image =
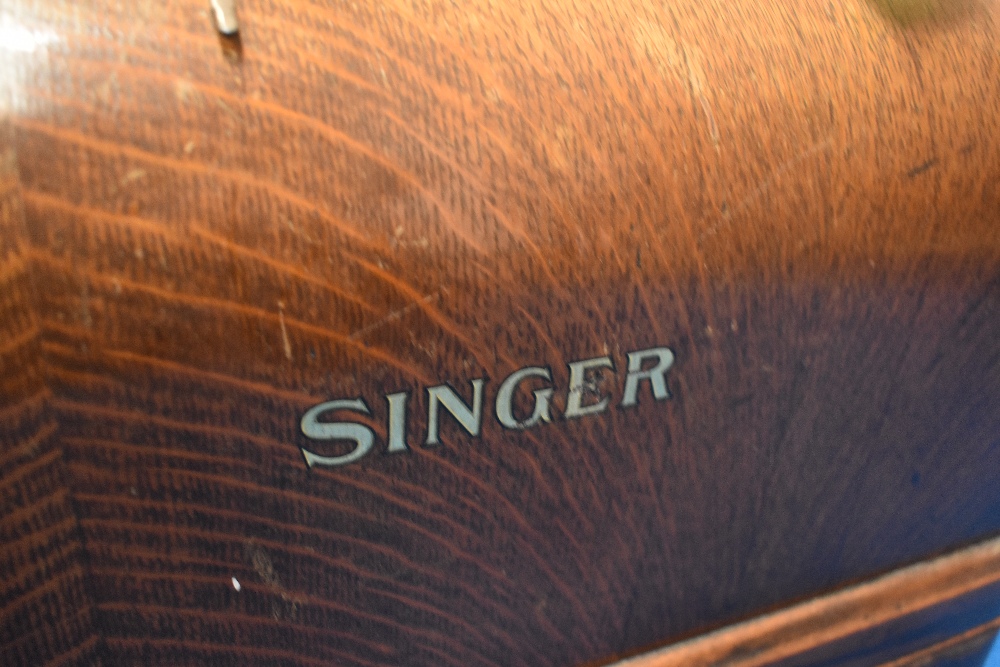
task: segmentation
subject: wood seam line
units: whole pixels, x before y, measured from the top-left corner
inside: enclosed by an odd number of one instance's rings
[[[932,659],[938,654],[960,645],[964,642],[995,631],[1000,629],[1000,618],[996,618],[984,624],[978,625],[959,634],[938,642],[881,665],[880,667],[902,667],[933,664]]]
[[[1000,537],[967,548],[896,570],[871,580],[752,619],[614,663],[608,667],[664,667],[706,665],[726,665],[732,667],[750,667],[769,664],[960,597],[975,590],[1000,581]]]

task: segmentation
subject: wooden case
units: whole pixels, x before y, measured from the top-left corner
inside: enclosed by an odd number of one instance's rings
[[[0,443],[0,663],[16,664],[567,665],[606,662],[800,602],[991,537],[1000,530],[1000,6],[995,2],[750,1],[240,0],[238,39],[217,36],[207,0],[148,2],[10,0],[0,5]],[[325,436],[336,422],[373,436],[371,451],[348,465],[307,464],[355,450]],[[636,405],[627,400],[629,377],[665,360],[633,353],[666,349],[664,388],[635,375]],[[503,380],[523,368],[542,369],[503,396]],[[547,387],[549,411],[521,429]],[[403,441],[389,427],[392,404],[407,424]],[[353,410],[318,410],[309,409],[331,400],[353,401]],[[499,420],[498,395],[519,424]]]

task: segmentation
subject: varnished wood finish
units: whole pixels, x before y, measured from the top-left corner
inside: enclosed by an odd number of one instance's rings
[[[947,665],[947,667],[984,667],[1000,629],[1000,617],[982,625],[951,637],[925,649],[886,664],[882,667],[925,667]]]
[[[219,43],[204,0],[129,3],[12,0],[0,6],[0,19],[26,40],[4,50],[3,110],[13,128],[26,237],[5,230],[4,307],[19,316],[4,320],[4,493],[20,477],[56,509],[11,530],[9,571],[27,586],[36,563],[56,599],[5,584],[4,613],[35,620],[4,635],[4,656],[34,664],[72,650],[109,664],[566,665],[605,660],[723,624],[986,537],[1000,530],[1000,224],[1000,10],[993,0],[963,4],[962,12],[901,24],[867,0],[815,1],[356,2],[240,0],[241,41]],[[621,372],[626,352],[656,345],[675,350],[671,400],[513,434],[488,421],[478,440],[447,424],[441,448],[417,446],[427,415],[420,388],[446,380],[468,396],[470,377],[488,377],[487,406],[509,371],[546,364],[565,390],[568,361],[609,354]],[[299,421],[306,408],[327,398],[364,396],[384,437],[386,391],[413,390],[413,452],[391,456],[379,451],[350,467],[305,469]],[[19,511],[5,494],[5,517]]]
[[[934,663],[927,659],[997,628],[999,609],[996,602],[1000,588],[1000,540],[996,540],[902,569],[873,580],[678,644],[617,663],[613,667],[689,667],[719,665],[731,667],[757,667],[767,665],[854,665]],[[943,628],[946,638],[934,636]],[[974,615],[968,611],[985,606]]]
[[[58,441],[56,419],[49,408],[52,396],[46,386],[41,350],[42,325],[36,310],[22,199],[10,124],[0,118],[0,509],[0,647],[0,665],[85,663],[94,657],[95,638],[91,606],[85,579],[85,558]]]

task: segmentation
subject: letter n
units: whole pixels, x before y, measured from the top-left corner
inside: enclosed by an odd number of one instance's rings
[[[479,436],[482,418],[483,387],[484,379],[475,379],[471,381],[474,391],[472,407],[467,406],[453,388],[447,385],[441,385],[433,387],[427,389],[428,397],[428,431],[425,445],[439,445],[439,409],[443,406],[468,433],[475,437]]]

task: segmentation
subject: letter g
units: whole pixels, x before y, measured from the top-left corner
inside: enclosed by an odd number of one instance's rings
[[[505,428],[522,430],[529,428],[541,421],[547,422],[551,421],[549,401],[553,392],[552,388],[534,390],[535,406],[532,414],[527,420],[519,421],[514,417],[512,404],[514,392],[519,383],[527,378],[536,377],[551,381],[551,375],[548,369],[537,367],[529,367],[517,371],[510,375],[502,384],[498,392],[496,402],[496,414],[498,419]]]

